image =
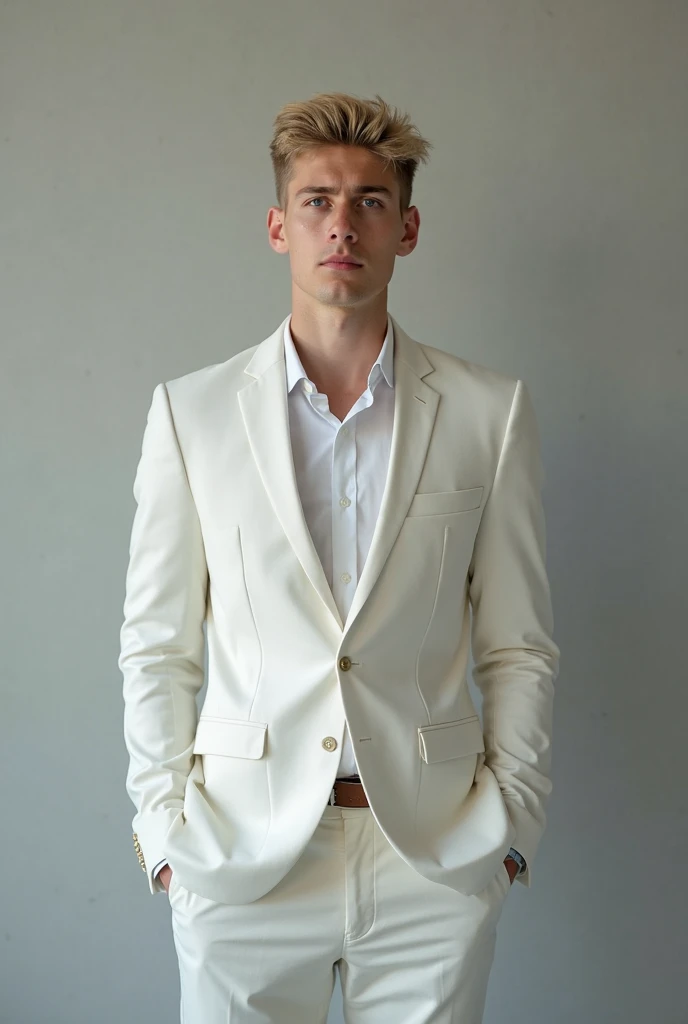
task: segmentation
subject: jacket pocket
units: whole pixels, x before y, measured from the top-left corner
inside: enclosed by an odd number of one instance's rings
[[[471,488],[451,491],[416,493],[411,502],[407,512],[407,517],[438,515],[448,514],[472,510],[480,507],[484,488],[480,486]]]
[[[485,748],[482,726],[478,715],[454,721],[434,724],[418,727],[419,747],[420,755],[426,763],[431,763],[484,752]]]
[[[262,757],[265,750],[267,723],[229,719],[201,715],[199,719],[193,749],[194,754],[212,754],[230,757],[257,759]]]

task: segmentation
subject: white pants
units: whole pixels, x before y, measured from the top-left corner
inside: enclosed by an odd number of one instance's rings
[[[471,897],[423,877],[398,856],[381,831],[368,807],[349,808],[327,805],[306,849],[289,873],[266,896],[246,905],[216,903],[184,888],[172,877],[169,893],[174,937],[180,970],[182,1024],[326,1024],[337,968],[340,974],[345,1024],[481,1024],[489,975],[494,955],[497,923],[511,883],[504,864],[486,888]]]

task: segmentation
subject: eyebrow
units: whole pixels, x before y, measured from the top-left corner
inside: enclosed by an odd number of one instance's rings
[[[367,193],[378,193],[392,200],[393,195],[390,189],[383,185],[358,185],[354,186],[349,190],[352,195],[357,195]],[[294,198],[304,194],[319,195],[333,195],[338,193],[338,189],[331,186],[321,186],[309,185],[298,190],[295,194]]]

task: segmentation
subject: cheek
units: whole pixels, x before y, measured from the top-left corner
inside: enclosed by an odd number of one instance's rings
[[[304,264],[313,262],[326,247],[326,239],[324,243],[320,233],[313,224],[302,221],[293,224],[289,237],[289,249],[293,262]]]
[[[291,233],[297,236],[312,236],[319,232],[321,228],[316,218],[305,216],[299,216],[293,220],[290,230]]]

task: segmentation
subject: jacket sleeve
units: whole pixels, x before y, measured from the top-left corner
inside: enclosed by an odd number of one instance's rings
[[[469,594],[472,610],[473,678],[482,695],[485,762],[495,775],[516,832],[513,845],[525,859],[527,868],[517,879],[530,888],[532,863],[546,824],[545,807],[552,788],[550,777],[554,682],[558,674],[560,650],[552,639],[553,617],[545,560],[546,536],[541,494],[544,472],[541,459],[539,433],[533,406],[526,386],[520,379],[516,384],[493,484],[482,517],[469,570]]]
[[[124,736],[130,759],[125,786],[137,810],[131,825],[141,865],[146,872],[151,893],[165,890],[153,873],[157,864],[165,858],[165,837],[173,821],[182,813],[186,781],[193,763],[193,748],[197,719],[196,696],[203,683],[205,650],[204,625],[208,576],[201,528],[177,438],[167,389],[164,383],[156,385],[149,410],[133,490],[137,506],[132,527],[118,666],[123,674]]]

